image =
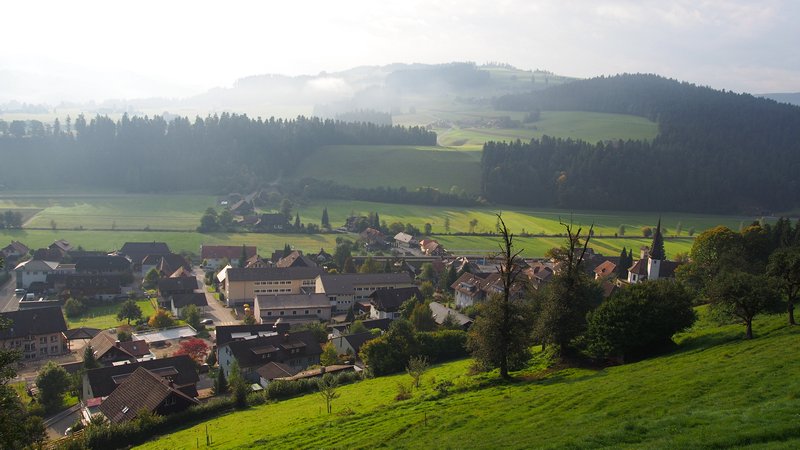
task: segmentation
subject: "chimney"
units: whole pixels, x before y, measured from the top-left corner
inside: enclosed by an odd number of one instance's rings
[[[120,341],[116,341],[115,344],[116,347],[119,348],[121,347],[121,345]]]
[[[325,374],[326,372],[326,367],[324,366],[322,366],[320,370],[320,374]]]

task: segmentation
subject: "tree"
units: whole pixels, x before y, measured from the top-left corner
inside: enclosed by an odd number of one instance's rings
[[[281,203],[280,206],[280,212],[285,216],[287,220],[291,220],[291,213],[293,206],[292,202],[288,198],[284,198]]]
[[[321,224],[322,228],[326,229],[330,229],[331,228],[328,214],[327,207],[326,206],[323,210],[321,220]]]
[[[182,309],[181,314],[184,319],[190,326],[196,330],[201,330],[203,327],[201,323],[201,316],[199,308],[195,304],[190,304]]]
[[[796,325],[794,315],[795,301],[800,291],[800,247],[796,246],[776,249],[770,256],[767,271],[768,275],[778,280],[778,284],[785,295],[787,300],[787,307],[788,321],[790,325]]]
[[[300,220],[299,213],[299,211],[296,215],[294,223],[294,229],[296,230],[300,230],[302,225]]]
[[[434,287],[432,282],[430,281],[424,281],[420,284],[419,289],[423,296],[423,299],[429,299],[433,297],[434,293]]]
[[[670,280],[658,280],[639,283],[622,290],[605,301],[595,310],[589,313],[587,330],[584,339],[588,353],[595,357],[620,357],[623,361],[633,358],[645,357],[669,345],[674,334],[691,326],[695,320],[692,297],[680,284]]]
[[[309,331],[313,334],[315,339],[320,343],[324,343],[328,341],[328,331],[326,326],[321,322],[315,322],[317,321],[306,324],[304,329]]]
[[[446,273],[440,278],[439,289],[445,292],[452,292],[452,285],[458,278],[458,274],[454,263],[450,265]]]
[[[160,278],[160,274],[158,270],[154,267],[148,271],[145,276],[142,283],[142,287],[147,290],[156,288],[158,284]]]
[[[71,318],[75,318],[80,316],[85,311],[85,307],[83,303],[79,300],[74,298],[68,298],[64,305],[64,311],[67,317]]]
[[[404,370],[410,356],[418,354],[419,345],[413,327],[407,320],[397,319],[392,322],[388,331],[383,335],[367,342],[361,347],[359,354],[375,375],[382,375]]]
[[[659,218],[657,226],[655,231],[653,235],[653,239],[650,250],[650,258],[657,260],[666,260],[666,255],[661,227],[661,219]]]
[[[352,322],[348,328],[348,334],[355,334],[364,332],[368,331],[367,329],[361,320],[356,320]]]
[[[652,237],[653,233],[652,227],[646,226],[641,229],[641,230],[643,237],[648,238]]]
[[[87,345],[84,349],[83,356],[83,366],[82,364],[83,369],[92,369],[96,368],[100,366],[94,355],[94,351],[91,345]]]
[[[58,407],[63,403],[63,396],[70,387],[70,381],[69,376],[64,368],[52,361],[48,361],[39,371],[36,380],[36,385],[39,390],[39,399],[49,412]]]
[[[535,331],[538,338],[544,345],[553,344],[561,354],[566,353],[574,339],[585,332],[587,313],[599,305],[602,299],[602,293],[599,286],[590,279],[582,269],[583,261],[590,240],[589,236],[581,238],[581,228],[574,232],[571,224],[562,224],[567,232],[567,245],[560,250],[561,269],[544,288],[538,291],[536,300],[537,314]]]
[[[473,234],[478,224],[478,220],[474,218],[469,221],[469,234]]]
[[[224,372],[224,368],[220,367],[217,373],[217,375],[214,381],[214,393],[217,395],[225,394],[228,390],[228,384]]]
[[[206,363],[210,366],[208,367],[213,367],[217,364],[216,352],[212,350],[208,354],[207,358],[206,359]]]
[[[198,364],[202,364],[209,352],[209,348],[203,339],[197,338],[191,338],[191,339],[180,341],[179,348],[173,355],[187,355]]]
[[[292,253],[292,249],[290,245],[287,243],[285,243],[284,248],[282,253],[282,257],[286,257],[288,256]]]
[[[421,280],[428,281],[435,280],[436,274],[432,264],[427,262],[421,265],[419,279]]]
[[[345,261],[343,269],[344,273],[355,273],[357,272],[352,257],[348,257]]]
[[[231,229],[234,221],[234,217],[230,210],[225,209],[218,215],[218,224],[221,229],[226,231]]]
[[[368,256],[362,265],[358,269],[358,273],[380,273],[382,270],[382,266],[379,261],[376,261],[372,256]]]
[[[50,225],[51,228],[54,232],[57,228],[57,224],[54,219],[53,221],[51,218]]]
[[[628,256],[627,251],[624,246],[619,257],[619,262],[617,266],[616,271],[617,278],[623,280],[627,280],[628,270],[632,266],[632,261],[628,261]]]
[[[751,274],[739,271],[722,272],[710,283],[708,295],[712,309],[740,320],[746,327],[746,339],[753,339],[752,321],[755,316],[772,308],[777,302],[778,296],[768,279],[764,276]]]
[[[159,308],[148,321],[148,325],[153,328],[157,329],[170,327],[170,326],[174,325],[174,320],[170,312],[164,309]]]
[[[255,318],[254,313],[250,310],[246,310],[244,315],[243,324],[248,325],[254,325],[257,323],[257,319]]]
[[[248,260],[245,243],[244,245],[243,243],[241,254],[238,263],[238,267],[242,268],[246,267],[247,261]]]
[[[214,208],[209,207],[201,218],[200,225],[197,230],[201,232],[206,232],[215,231],[219,229],[218,214]]]
[[[320,364],[323,366],[328,366],[332,365],[337,364],[339,360],[337,351],[332,342],[328,342],[323,346],[322,353],[320,356]]]
[[[428,359],[424,356],[414,356],[409,359],[408,364],[406,368],[407,373],[412,377],[414,387],[419,388],[420,384],[420,380],[422,376],[429,367]]]
[[[247,381],[243,378],[238,361],[234,359],[234,360],[230,366],[228,377],[228,386],[232,395],[233,400],[236,407],[241,408],[245,407],[247,403],[246,395],[250,389]]]
[[[427,237],[428,236],[432,233],[432,225],[429,223],[425,223],[424,226],[424,233]]]
[[[473,324],[468,335],[467,346],[479,366],[484,369],[499,368],[501,378],[510,379],[509,371],[519,368],[529,357],[529,349],[532,344],[532,310],[527,303],[517,298],[512,298],[512,294],[523,288],[519,279],[522,269],[517,262],[520,251],[513,251],[513,237],[500,214],[498,214],[499,232],[502,238],[499,257],[501,262],[498,267],[503,289],[500,294],[492,295],[481,308],[481,313]]]
[[[444,226],[445,232],[449,234],[450,232],[450,220],[449,216],[446,216],[444,220]]]
[[[617,235],[621,237],[625,235],[626,228],[624,224],[620,224],[617,231]]]
[[[351,305],[348,309],[347,316],[346,314],[345,322],[352,323],[355,319],[355,314],[353,306]]]
[[[327,413],[331,415],[332,409],[332,401],[341,395],[337,392],[338,383],[336,378],[331,374],[325,374],[318,382],[319,395],[325,400]]]
[[[129,299],[122,303],[120,310],[117,315],[117,319],[121,321],[127,319],[127,324],[130,325],[131,320],[137,320],[141,318],[142,312],[140,308],[137,304],[133,299]]]
[[[346,264],[347,260],[351,258],[351,249],[349,244],[345,242],[337,245],[334,252],[333,258],[335,263],[337,267],[343,270]]]
[[[699,295],[704,295],[707,286],[719,273],[729,270],[738,270],[747,266],[742,257],[745,253],[742,235],[722,226],[719,226],[701,233],[695,240],[689,253],[690,263],[680,266],[676,271],[676,278],[685,285]]]
[[[425,303],[418,303],[413,309],[409,320],[417,331],[421,332],[426,331],[432,331],[436,329],[436,323],[433,317],[432,311],[430,309]]]

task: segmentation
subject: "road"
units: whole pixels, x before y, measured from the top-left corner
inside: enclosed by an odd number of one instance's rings
[[[198,280],[199,284],[204,290],[209,307],[203,315],[203,318],[211,318],[214,322],[214,326],[221,325],[237,325],[242,323],[232,317],[231,310],[226,307],[210,293],[206,289],[204,281],[205,273],[199,267],[195,267],[193,271]]]
[[[16,288],[16,277],[15,272],[11,271],[11,279],[0,288],[0,312],[16,311],[18,308],[19,298],[15,295],[14,291]]]

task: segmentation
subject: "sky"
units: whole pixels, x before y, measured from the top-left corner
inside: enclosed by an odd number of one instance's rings
[[[626,72],[648,72],[720,89],[756,93],[800,91],[800,25],[800,2],[791,0],[664,1],[410,0],[267,1],[141,0],[134,2],[80,0],[75,2],[26,0],[4,4],[0,18],[0,99],[34,102],[101,100],[107,98],[186,97],[217,86],[231,86],[240,77],[271,73],[295,75],[337,71],[363,65],[381,65],[396,62],[444,63],[453,61],[506,62],[522,69],[541,69],[568,76],[588,77]]]

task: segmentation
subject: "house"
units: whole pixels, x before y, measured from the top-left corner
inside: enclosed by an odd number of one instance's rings
[[[195,275],[189,270],[188,270],[184,267],[180,267],[170,275],[169,274],[169,278],[191,277],[195,277]]]
[[[22,257],[25,257],[29,255],[30,249],[19,241],[13,241],[1,250],[2,256],[5,260],[10,261],[15,261]]]
[[[97,274],[55,273],[47,276],[46,280],[47,288],[58,293],[63,297],[77,297],[94,298],[102,300],[112,300],[121,294],[121,288],[122,280],[119,275]]]
[[[199,405],[199,401],[176,388],[172,382],[166,380],[161,376],[143,367],[138,367],[100,404],[99,409],[111,423],[123,423],[135,419],[143,411],[159,415],[165,415],[182,411],[194,405]]]
[[[257,247],[253,246],[246,246],[202,245],[200,251],[202,260],[206,269],[211,270],[215,270],[221,266],[226,260],[233,267],[239,267],[240,260],[244,254],[246,261],[257,255]]]
[[[595,280],[604,279],[613,276],[616,272],[617,265],[610,260],[606,260],[600,264],[595,267],[593,271],[595,276]]]
[[[376,290],[369,295],[371,305],[370,314],[370,318],[375,319],[395,319],[400,317],[400,306],[406,301],[412,298],[422,300],[423,296],[420,290],[416,287],[408,287],[406,288],[384,289]]]
[[[549,262],[537,261],[530,264],[528,268],[524,270],[524,273],[527,277],[532,288],[537,289],[541,288],[544,285],[551,279],[554,274],[553,264]]]
[[[313,255],[313,258],[319,267],[320,266],[333,262],[333,256],[325,251],[322,247],[319,252],[315,255]]]
[[[83,375],[82,400],[86,401],[93,398],[107,397],[129,377],[137,368],[142,367],[171,383],[174,387],[190,397],[197,397],[197,384],[199,380],[195,362],[188,355],[180,355],[166,358],[148,360],[87,370]]]
[[[89,343],[93,351],[95,358],[101,365],[109,366],[121,361],[125,361],[134,362],[154,358],[146,341],[141,340],[121,342],[117,340],[117,333],[113,330],[103,330],[93,337]]]
[[[290,225],[285,215],[278,213],[272,213],[268,214],[261,214],[253,227],[256,230],[262,232],[284,232],[290,229]]]
[[[225,271],[225,275],[221,281],[221,289],[224,293],[228,306],[240,305],[245,303],[252,302],[256,295],[263,294],[298,294],[306,292],[314,292],[317,277],[325,271],[316,267],[300,267],[278,268],[230,268]]]
[[[190,294],[199,288],[197,279],[193,277],[180,277],[176,278],[165,278],[159,279],[157,288],[159,293],[159,297],[165,299],[175,294]]]
[[[254,209],[253,204],[245,199],[243,199],[229,206],[230,212],[235,215],[244,216],[253,213]]]
[[[155,255],[159,256],[168,255],[172,253],[166,243],[160,242],[126,242],[123,246],[117,253],[126,256],[134,264],[134,271],[138,271],[141,267],[142,262],[147,255]]]
[[[291,367],[285,364],[276,362],[270,362],[256,369],[256,373],[259,375],[259,383],[262,387],[266,388],[270,382],[274,380],[292,376],[298,372]]]
[[[254,315],[260,323],[274,323],[279,317],[282,321],[292,325],[323,321],[328,322],[331,317],[331,306],[326,294],[280,294],[276,295],[262,294],[256,295],[254,302]]]
[[[443,246],[440,245],[437,241],[429,239],[424,239],[419,242],[420,248],[424,255],[431,256],[443,256],[446,252]]]
[[[195,305],[202,314],[208,307],[208,304],[206,294],[202,292],[194,292],[190,293],[178,293],[170,295],[165,303],[166,308],[170,310],[175,318],[182,318],[182,310],[189,305]]]
[[[392,320],[393,319],[369,319],[361,321],[365,328],[369,330],[378,329],[382,332],[387,332]],[[331,336],[336,337],[341,336],[346,334],[351,324],[347,323],[348,324],[340,324],[331,326]]]
[[[67,327],[61,308],[57,306],[52,306],[43,308],[29,309],[0,313],[0,318],[9,322],[8,328],[0,329],[0,348],[17,350],[21,353],[24,360],[30,360],[62,355],[69,351],[65,334]]]
[[[489,295],[503,292],[502,281],[499,273],[494,273],[483,276],[483,278],[480,274],[464,273],[450,286],[455,292],[455,302],[458,308],[463,308],[477,304],[485,300]]]
[[[218,347],[218,358],[220,369],[224,371],[225,376],[229,378],[230,374],[230,367],[233,361],[238,361],[242,376],[251,382],[259,382],[258,368],[271,362],[282,363],[298,371],[312,365],[319,364],[322,348],[310,331],[302,331],[294,333],[283,333],[249,339],[231,341]]]
[[[300,251],[294,250],[286,256],[281,258],[275,263],[275,267],[281,268],[296,267],[317,267],[317,263],[310,258],[305,256]]]
[[[272,265],[257,254],[247,260],[245,267],[248,268],[264,268],[269,267]]]
[[[359,333],[339,336],[331,338],[329,342],[331,342],[339,355],[344,355],[344,354],[357,356],[361,347],[362,347],[364,343],[377,337],[369,331]]]
[[[181,268],[191,273],[191,263],[185,259],[182,255],[171,253],[167,254],[163,254],[149,255],[145,256],[141,262],[141,274],[146,275],[151,269],[156,269],[161,277],[168,277]]]
[[[345,312],[358,301],[367,300],[375,290],[405,288],[414,286],[413,282],[407,273],[374,273],[372,274],[323,274],[316,279],[315,292],[326,294],[333,308],[332,313]]]
[[[458,325],[462,330],[466,331],[472,325],[473,321],[470,317],[457,311],[447,307],[437,302],[430,302],[429,307],[435,321],[439,326],[443,325],[449,316],[451,321]]]
[[[73,246],[67,241],[63,239],[61,239],[53,242],[48,248],[51,249],[58,249],[64,253],[65,254],[69,252],[73,249]]]
[[[123,256],[117,255],[104,255],[100,256],[82,256],[74,259],[75,270],[75,274],[101,275],[116,275],[124,278],[128,278],[132,279],[132,265],[130,260]]]
[[[398,247],[406,247],[411,248],[415,247],[418,243],[412,235],[403,232],[399,232],[394,236],[395,246]]]
[[[31,259],[20,263],[14,269],[16,276],[16,284],[17,288],[28,289],[32,283],[37,282],[46,283],[48,274],[55,273],[59,263],[54,261],[48,261],[35,259]]]
[[[378,249],[383,248],[387,246],[386,239],[385,235],[380,231],[374,228],[369,227],[362,231],[359,235],[360,239],[364,241],[365,244],[368,249]]]

